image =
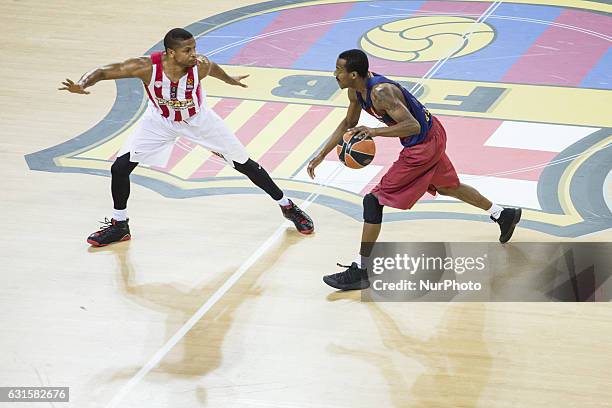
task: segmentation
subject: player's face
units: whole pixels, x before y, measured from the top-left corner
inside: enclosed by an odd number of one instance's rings
[[[346,61],[343,59],[338,59],[336,63],[336,70],[334,71],[334,75],[337,81],[340,88],[343,89],[352,87],[355,78],[353,77],[356,75],[347,72],[346,67]]]
[[[196,43],[194,38],[193,38],[182,41],[175,49],[170,49],[175,61],[180,65],[186,67],[191,67],[195,65],[197,61],[196,58]]]

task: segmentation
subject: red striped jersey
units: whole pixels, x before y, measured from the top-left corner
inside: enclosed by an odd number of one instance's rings
[[[196,115],[200,111],[202,103],[202,92],[200,82],[198,78],[198,69],[197,64],[189,68],[186,74],[177,82],[171,82],[163,72],[162,61],[162,52],[156,52],[151,55],[152,67],[152,75],[148,86],[144,85],[149,98],[149,106],[155,109],[164,117],[174,121],[181,121]]]

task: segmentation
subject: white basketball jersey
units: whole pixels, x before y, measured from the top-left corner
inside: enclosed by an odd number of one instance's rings
[[[203,97],[200,82],[198,76],[198,69],[197,64],[189,68],[186,74],[176,83],[170,81],[164,73],[162,63],[162,52],[158,52],[151,55],[151,60],[153,65],[151,79],[148,86],[144,85],[149,98],[149,106],[156,110],[164,117],[174,121],[182,121],[194,116],[201,110]]]

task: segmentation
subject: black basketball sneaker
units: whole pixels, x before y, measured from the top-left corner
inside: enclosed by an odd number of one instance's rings
[[[337,264],[340,267],[347,268],[344,272],[328,275],[323,277],[323,281],[330,286],[343,291],[362,289],[367,289],[370,285],[368,278],[367,271],[365,268],[359,268],[356,262],[354,262],[349,266]]]
[[[93,246],[100,247],[108,245],[112,243],[130,240],[131,238],[130,231],[128,223],[129,219],[124,221],[119,221],[112,219],[105,218],[105,220],[100,222],[103,224],[101,229],[93,233],[87,238],[87,242]]]
[[[298,231],[303,234],[311,234],[314,230],[314,226],[313,222],[309,216],[290,200],[289,201],[289,205],[285,206],[280,206],[284,217],[294,223],[295,226]]]
[[[520,221],[522,212],[521,208],[504,208],[500,215],[498,219],[496,219],[491,216],[490,218],[499,225],[501,233],[499,239],[500,243],[505,243],[509,241],[512,236],[515,229],[517,223]]]

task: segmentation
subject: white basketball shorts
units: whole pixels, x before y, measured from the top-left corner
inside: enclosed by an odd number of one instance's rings
[[[169,160],[175,141],[180,137],[186,138],[198,144],[224,159],[226,163],[232,166],[234,161],[241,164],[248,160],[248,154],[245,148],[220,117],[211,108],[204,108],[194,116],[185,121],[178,122],[169,120],[163,117],[155,110],[148,107],[134,130],[130,135],[119,152],[118,157],[130,152],[130,161],[154,166],[165,167]]]

